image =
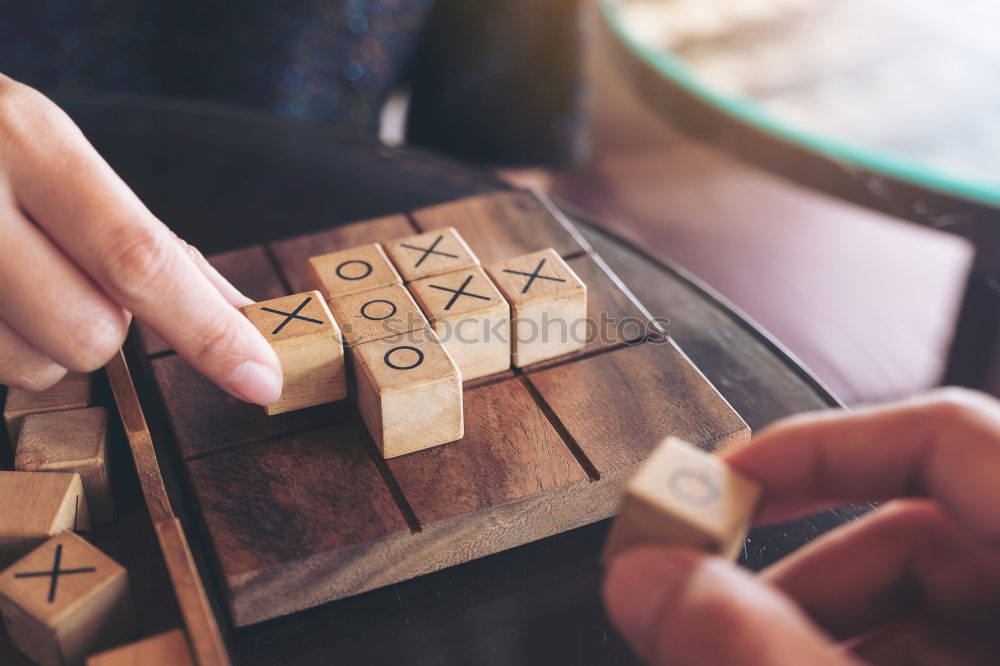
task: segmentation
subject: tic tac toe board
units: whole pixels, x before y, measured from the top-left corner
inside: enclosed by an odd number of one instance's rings
[[[458,564],[609,517],[631,473],[660,440],[673,434],[713,452],[748,439],[749,427],[660,328],[633,325],[650,321],[649,314],[552,203],[536,194],[520,191],[488,195],[338,227],[317,233],[213,256],[209,261],[250,297],[259,301],[310,289],[306,260],[311,256],[449,226],[457,228],[484,265],[550,247],[560,254],[588,286],[589,318],[601,322],[601,314],[630,322],[631,337],[596,336],[580,353],[465,383],[465,437],[458,441],[388,460],[382,459],[349,401],[268,417],[261,408],[237,401],[204,380],[152,333],[139,329],[139,338],[162,402],[234,623],[244,626]]]

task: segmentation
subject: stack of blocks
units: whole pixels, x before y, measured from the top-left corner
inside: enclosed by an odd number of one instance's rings
[[[266,408],[270,415],[344,399],[351,392],[380,453],[387,459],[463,438],[463,382],[557,357],[583,348],[586,337],[573,332],[586,322],[588,288],[556,252],[549,249],[514,258],[485,268],[456,230],[450,227],[382,243],[374,243],[309,258],[309,273],[317,290],[253,304],[242,310],[269,341],[281,360],[285,385],[280,400]]]

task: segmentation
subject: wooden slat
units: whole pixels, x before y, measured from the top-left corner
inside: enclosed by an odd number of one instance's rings
[[[452,226],[456,228],[484,265],[490,264],[520,255],[551,248],[565,258],[590,249],[588,244],[554,206],[540,194],[524,191],[479,196],[414,211],[410,215],[422,232]]]
[[[225,645],[210,606],[181,525],[174,516],[160,472],[150,433],[123,354],[119,352],[105,368],[131,451],[143,493],[185,625],[186,630],[198,666],[226,666],[230,664]]]

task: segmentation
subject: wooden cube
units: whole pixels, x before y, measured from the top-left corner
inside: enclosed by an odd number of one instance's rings
[[[602,558],[606,565],[617,554],[628,548],[646,544],[680,545],[703,549],[735,560],[743,545],[747,530],[761,494],[759,484],[733,471],[721,460],[677,438],[668,438],[655,449],[630,480],[603,552]]]
[[[398,284],[394,284],[385,287],[351,294],[330,300],[328,304],[339,326],[346,343],[351,346],[373,341],[378,339],[402,334],[428,325],[427,320],[405,287]]]
[[[17,648],[42,666],[79,665],[87,654],[130,640],[135,634],[134,615],[128,588],[128,574],[122,566],[72,532],[63,532],[37,548],[0,573],[0,607],[12,641]]]
[[[28,415],[23,421],[15,457],[15,469],[22,471],[75,472],[80,475],[93,524],[106,524],[115,521],[115,509],[108,469],[108,413],[105,407],[90,408]]]
[[[267,414],[272,415],[341,400],[346,397],[346,380],[344,350],[340,331],[325,302],[318,292],[312,291],[261,302],[243,307],[242,311],[272,345],[280,360],[283,374],[283,390],[279,400],[266,407]]]
[[[175,629],[120,647],[89,657],[86,662],[86,666],[196,666],[184,630]]]
[[[390,458],[460,439],[464,433],[462,385],[462,376],[454,362],[431,329],[426,327],[403,335],[370,342],[352,348],[356,371],[358,405],[363,419],[383,456]]]
[[[512,364],[521,367],[583,349],[587,341],[587,287],[559,255],[551,249],[520,256],[488,267],[487,271],[511,306],[512,324]]]
[[[431,322],[431,326],[459,368],[465,381],[508,370],[511,363],[510,305],[479,266],[414,281],[408,285],[415,298]]]
[[[463,239],[452,226],[442,229],[397,239],[384,244],[386,252],[406,282],[479,265],[478,259]]]
[[[92,383],[90,374],[68,373],[61,381],[47,390],[35,392],[9,387],[3,413],[11,443],[16,444],[19,434],[20,424],[24,417],[30,414],[88,407],[91,403],[92,395]]]
[[[89,511],[80,475],[73,473],[0,471],[0,559],[0,567],[5,567],[38,546],[50,537],[67,530],[83,533],[89,532],[90,524]]]
[[[381,245],[374,243],[345,250],[312,257],[308,261],[309,272],[313,286],[322,293],[327,301],[353,293],[382,287],[403,281],[387,257]]]

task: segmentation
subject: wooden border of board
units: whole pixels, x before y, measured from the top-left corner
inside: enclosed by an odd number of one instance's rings
[[[150,432],[137,395],[123,352],[119,350],[118,354],[108,363],[105,369],[132,454],[142,490],[179,606],[192,652],[198,666],[229,666],[231,662],[180,522],[173,513],[157,460]]]

